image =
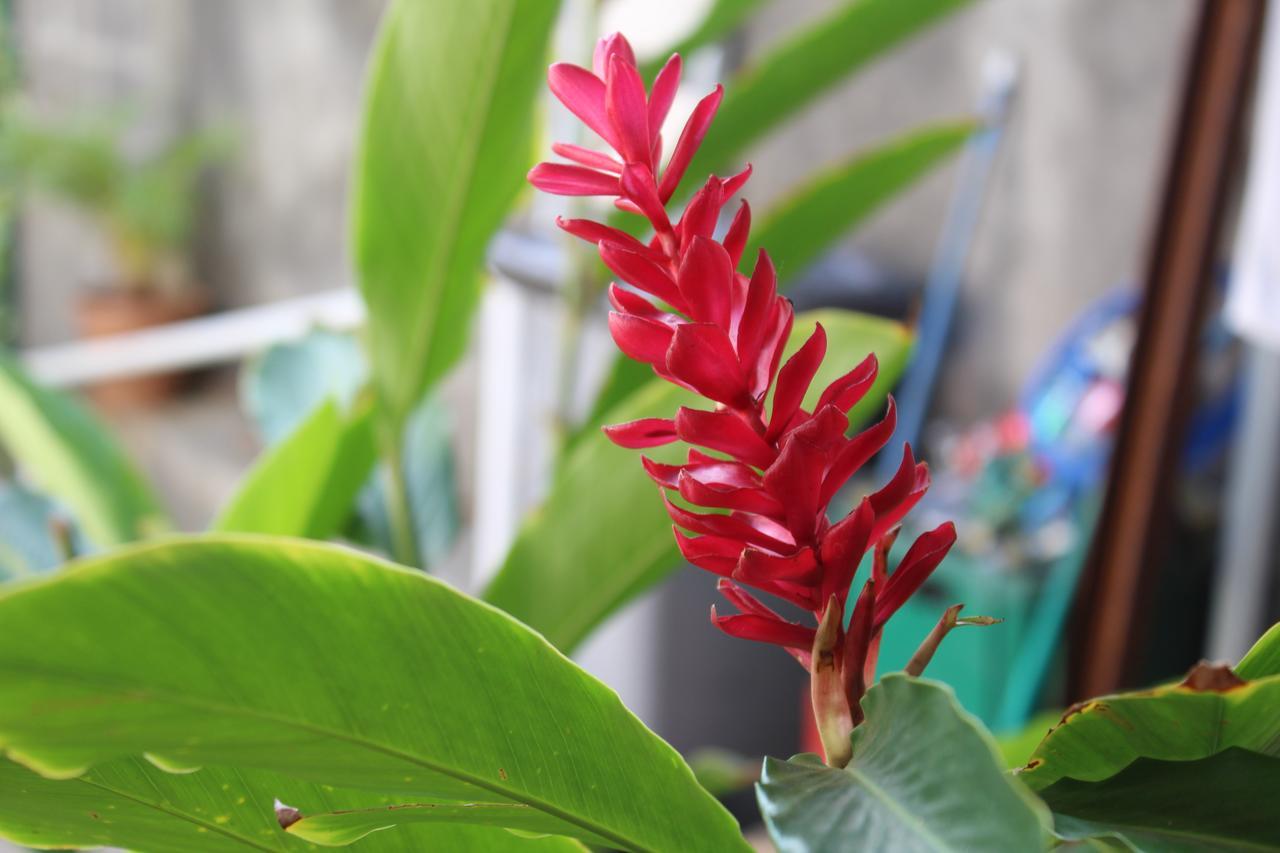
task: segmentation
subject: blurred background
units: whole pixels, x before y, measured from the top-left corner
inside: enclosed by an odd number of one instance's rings
[[[764,212],[850,158],[926,130],[974,124],[863,218],[783,272],[798,306],[850,308],[902,321],[920,336],[897,393],[905,432],[932,466],[935,486],[913,522],[921,529],[954,517],[961,541],[924,595],[899,617],[886,639],[885,668],[901,665],[947,603],[1006,619],[1001,627],[952,636],[929,672],[954,684],[964,705],[1004,735],[1082,695],[1174,677],[1203,655],[1235,658],[1276,613],[1275,556],[1266,535],[1275,518],[1274,351],[1223,313],[1241,267],[1258,268],[1240,213],[1269,191],[1256,164],[1267,95],[1260,1],[1234,35],[1197,0],[976,0],[957,7],[819,92],[743,150],[755,173],[744,195]],[[152,483],[181,530],[206,528],[262,449],[291,430],[317,393],[312,374],[360,376],[354,335],[363,318],[348,253],[348,190],[361,119],[364,72],[385,4],[380,0],[0,0],[6,94],[0,140],[4,265],[0,281],[0,333],[37,381],[86,399]],[[587,416],[612,359],[601,300],[573,285],[577,260],[551,221],[569,205],[526,192],[490,251],[490,276],[466,357],[449,373],[420,422],[422,547],[431,571],[468,590],[482,589],[553,482],[564,429]],[[740,780],[735,756],[788,755],[801,747],[804,673],[776,649],[728,640],[706,622],[715,579],[685,568],[651,589],[590,637],[574,656],[615,687],[643,719],[733,790]],[[859,4],[839,1],[565,0],[549,54],[586,63],[596,36],[620,28],[645,59],[664,55],[724,7],[737,10],[731,25],[689,55],[673,128],[717,80],[728,85]],[[543,104],[536,156],[572,124],[563,109]],[[1239,59],[1236,77],[1208,74],[1231,55]],[[20,459],[13,459],[9,479],[26,490]],[[1275,289],[1264,270],[1247,286]]]

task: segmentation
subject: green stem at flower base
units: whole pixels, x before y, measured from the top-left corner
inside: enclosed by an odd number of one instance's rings
[[[410,499],[404,468],[403,441],[403,429],[385,422],[381,433],[382,455],[384,462],[383,474],[393,557],[395,561],[410,567],[420,567],[420,558],[417,544]]]
[[[850,737],[853,726],[851,713],[845,693],[841,674],[837,664],[837,657],[843,612],[836,596],[832,595],[815,636],[811,654],[811,701],[816,725],[828,765],[837,768],[846,766],[853,755]]]

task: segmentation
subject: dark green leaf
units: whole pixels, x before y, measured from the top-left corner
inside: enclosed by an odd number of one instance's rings
[[[1034,790],[1042,790],[1064,777],[1095,783],[1111,777],[1140,757],[1182,762],[1206,758],[1233,746],[1280,758],[1280,675],[1262,679],[1220,689],[1196,689],[1180,684],[1141,692],[1101,697],[1071,709],[1061,723],[1049,732],[1018,776]]]
[[[169,774],[141,759],[122,759],[101,765],[79,779],[49,780],[11,761],[0,758],[0,837],[31,847],[52,848],[113,846],[170,853],[218,853],[229,850],[302,851],[315,847],[281,830],[272,806],[277,797],[286,803],[307,802],[316,808],[339,809],[389,802],[386,796],[319,785],[259,771],[206,768],[190,774]],[[583,850],[579,844],[563,837],[524,842],[504,830],[453,824],[438,824],[378,834],[359,845],[361,853],[412,853],[433,849],[461,853],[496,853],[514,848],[536,853],[566,853]]]
[[[1280,789],[1280,760],[1233,747],[1208,758],[1192,761],[1164,761],[1141,758],[1107,780],[1092,783],[1063,778],[1039,793],[1054,812],[1056,833],[1065,838],[1111,837],[1145,853],[1189,853],[1193,851],[1243,851],[1280,850],[1280,822],[1277,818],[1275,796]]]
[[[635,452],[617,448],[595,426],[574,448],[559,471],[546,504],[529,518],[484,598],[537,629],[562,650],[569,651],[612,612],[670,572],[680,562],[667,517],[652,481],[645,474]],[[813,395],[872,351],[877,354],[882,369],[877,384],[851,415],[855,423],[880,406],[906,362],[911,338],[901,324],[844,311],[820,311],[799,317],[790,342],[794,350],[809,336],[815,322],[821,321],[828,332],[828,354],[812,388]],[[603,422],[616,423],[648,416],[671,417],[680,405],[701,405],[701,400],[661,380],[653,379],[605,415]],[[647,454],[670,461],[681,451],[670,446]]]
[[[248,532],[324,539],[336,534],[349,518],[355,499],[374,467],[376,455],[371,406],[367,401],[348,414],[341,412],[335,402],[325,401],[284,440],[264,452],[213,524],[211,529],[226,532]]]
[[[88,410],[69,397],[36,384],[11,357],[0,353],[0,440],[35,487],[65,505],[93,542],[102,546],[123,543],[168,530],[169,524],[146,483],[104,427]]]
[[[951,851],[1033,851],[1043,849],[1049,816],[1043,805],[1003,772],[992,739],[975,719],[961,709],[946,686],[891,673],[869,690],[862,703],[867,719],[853,732],[853,759],[846,769],[832,769],[810,754],[788,760],[766,759],[762,779],[757,788],[762,813],[779,852],[860,849],[901,853]]]
[[[0,650],[0,745],[12,758],[50,777],[74,778],[105,762],[145,753],[168,769],[205,765],[254,769],[372,791],[408,802],[445,801],[523,803],[555,819],[562,834],[608,839],[622,849],[693,850],[744,849],[734,820],[698,786],[687,764],[622,706],[616,695],[510,617],[424,575],[332,545],[257,537],[204,537],[124,550],[83,563],[73,570],[0,593],[0,620],[6,635]],[[302,801],[288,804],[307,814],[325,807]]]
[[[398,0],[388,13],[370,70],[361,147],[356,168],[352,219],[354,260],[368,312],[368,339],[375,382],[393,424],[402,424],[424,393],[462,355],[478,297],[485,249],[521,185],[532,154],[530,142],[534,96],[542,85],[547,39],[559,5],[555,0],[477,0],[465,3],[427,3]]]
[[[931,126],[913,131],[877,148],[860,152],[851,159],[817,176],[785,197],[768,211],[754,231],[745,257],[754,259],[760,246],[766,248],[783,278],[794,278],[845,234],[962,145],[974,128],[970,122]]]
[[[742,167],[737,161],[741,152],[851,73],[902,42],[942,16],[966,4],[970,0],[857,0],[841,4],[835,12],[791,37],[746,69],[726,89],[725,97],[715,121],[687,173],[697,179],[686,183],[694,188],[706,174],[728,174]]]

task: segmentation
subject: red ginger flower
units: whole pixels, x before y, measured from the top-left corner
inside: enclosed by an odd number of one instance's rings
[[[681,441],[691,445],[685,465],[670,465],[643,458],[644,468],[663,491],[678,546],[688,562],[720,576],[719,590],[740,612],[721,616],[712,608],[712,623],[731,636],[781,645],[813,674],[813,702],[829,760],[847,759],[849,729],[862,717],[858,700],[873,679],[882,626],[939,565],[956,537],[950,522],[918,538],[891,574],[886,559],[902,517],[921,499],[929,483],[928,471],[906,445],[897,475],[834,524],[828,520],[827,507],[839,490],[891,438],[896,420],[892,398],[883,420],[850,439],[848,413],[873,385],[878,369],[873,354],[822,390],[811,412],[802,405],[825,354],[827,340],[822,326],[782,365],[781,360],[794,321],[791,303],[777,292],[776,272],[766,252],[760,251],[750,276],[738,272],[750,225],[750,207],[743,200],[722,240],[713,236],[723,207],[750,176],[750,167],[727,180],[711,176],[673,225],[666,208],[713,118],[722,97],[721,86],[697,103],[664,170],[660,169],[661,127],[673,100],[680,72],[680,56],[672,55],[646,93],[630,45],[618,33],[599,41],[593,71],[560,62],[549,68],[550,88],[614,153],[557,143],[552,149],[573,164],[540,163],[529,174],[530,182],[550,194],[614,196],[617,208],[645,216],[655,233],[647,244],[618,229],[590,220],[557,220],[561,228],[597,245],[601,259],[626,287],[610,284],[610,332],[624,354],[651,365],[656,374],[717,404],[712,411],[681,408],[672,419],[650,418],[604,428],[610,439],[625,448],[642,448]],[[743,588],[745,584],[812,612],[817,629],[785,619]],[[851,585],[862,557],[874,548],[873,568],[844,627]],[[689,505],[717,511],[697,513],[670,500],[673,492]]]

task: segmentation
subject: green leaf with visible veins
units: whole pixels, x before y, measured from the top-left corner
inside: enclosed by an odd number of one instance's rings
[[[546,503],[530,516],[484,598],[537,629],[561,650],[570,651],[610,614],[679,565],[680,558],[671,534],[671,524],[654,485],[643,470],[636,452],[614,446],[597,428],[584,435],[560,468]],[[851,312],[831,310],[806,313],[797,318],[789,349],[797,349],[820,320],[828,335],[828,354],[813,382],[807,405],[811,406],[823,387],[874,351],[881,369],[875,386],[850,414],[855,424],[883,408],[885,397],[903,368],[910,350],[910,334],[898,323]],[[644,417],[672,417],[679,405],[704,406],[706,401],[655,377],[601,418],[603,423],[617,423]],[[680,445],[647,450],[645,454],[669,462],[684,458]]]
[[[64,393],[44,388],[27,375],[16,360],[0,352],[0,442],[41,492],[65,504],[91,541],[103,546],[123,543],[166,531],[170,525],[149,487],[104,426],[84,407]]]
[[[386,796],[305,782],[270,773],[212,767],[186,774],[171,774],[137,758],[111,761],[74,780],[49,780],[14,762],[0,758],[0,837],[26,846],[59,849],[110,846],[175,853],[219,853],[226,850],[297,851],[315,848],[309,843],[282,830],[272,806],[276,799],[320,810],[373,806],[390,802]],[[497,853],[515,848],[535,853],[569,853],[583,849],[579,843],[560,837],[525,842],[500,828],[438,823],[432,826],[380,833],[363,841],[359,849],[364,853],[413,853],[424,850],[446,850],[461,853]]]
[[[697,782],[682,758],[623,707],[617,696],[516,620],[429,577],[340,547],[299,540],[228,536],[172,540],[84,561],[67,572],[0,592],[0,750],[50,778],[75,778],[106,762],[146,753],[166,768],[217,766],[258,770],[373,792],[407,802],[495,802],[521,804],[540,811],[565,835],[607,841],[623,850],[745,850],[736,822]],[[289,803],[307,814],[309,803]]]
[[[363,129],[354,180],[352,211],[352,250],[360,288],[368,308],[367,340],[375,384],[392,423],[400,426],[430,385],[442,377],[463,353],[478,298],[486,247],[523,183],[532,152],[530,140],[534,99],[544,80],[547,41],[559,4],[553,0],[474,0],[464,3],[431,3],[397,0],[387,14],[370,69]]]
[[[1048,825],[1048,811],[1027,790],[1003,773],[993,739],[974,718],[961,709],[947,686],[890,673],[868,691],[862,703],[867,720],[853,731],[853,759],[845,769],[830,768],[813,755],[800,755],[788,761],[767,758],[757,791],[762,813],[779,852],[854,849],[900,853],[952,851],[1036,851],[1044,848]]]

